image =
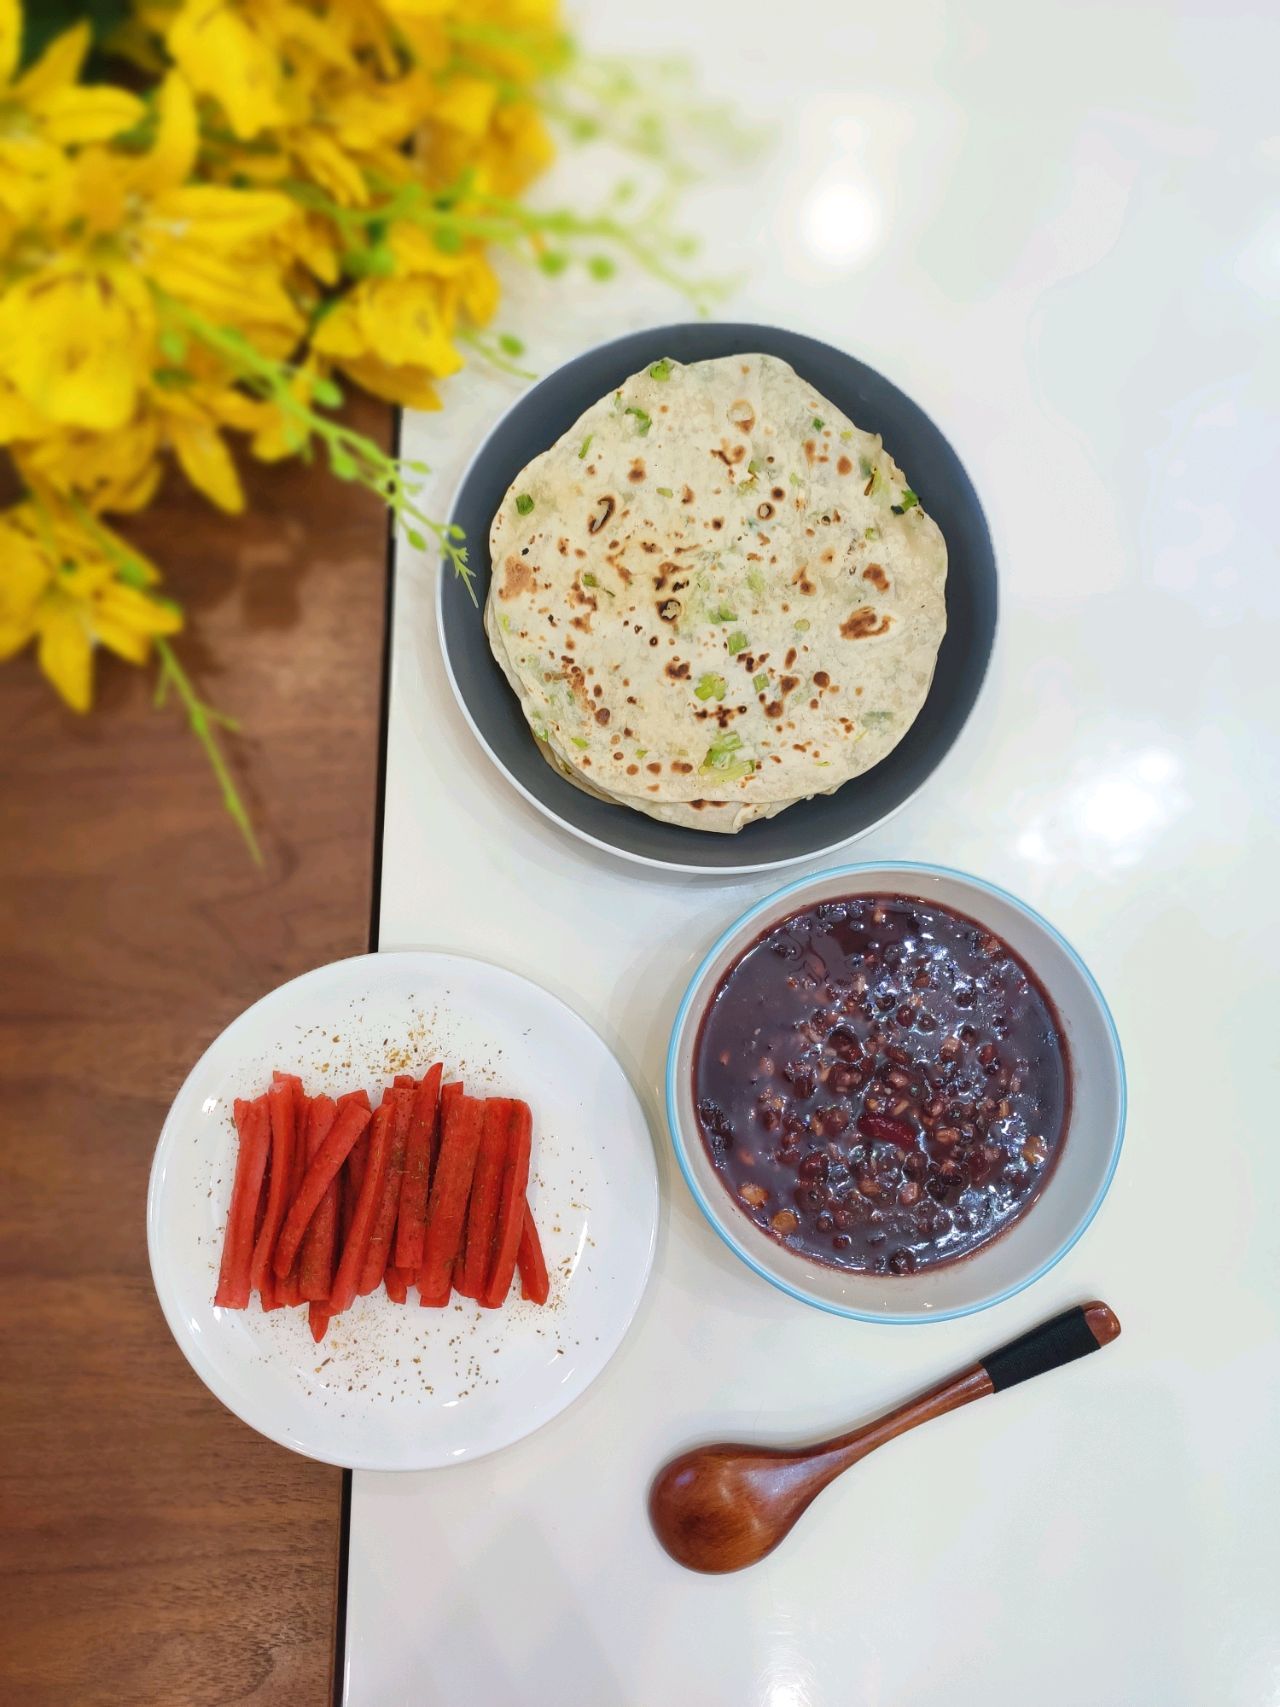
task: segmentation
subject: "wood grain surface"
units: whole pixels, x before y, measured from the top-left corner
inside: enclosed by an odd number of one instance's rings
[[[368,946],[385,584],[385,516],[376,500],[302,466],[252,472],[252,518],[223,518],[174,481],[161,502],[130,530],[166,566],[195,623],[181,650],[204,695],[245,724],[231,751],[260,833],[267,865],[257,871],[224,813],[205,762],[174,709],[152,710],[150,678],[110,660],[99,670],[98,707],[87,721],[61,709],[26,659],[0,669],[0,1165],[0,1700],[32,1707],[109,1704],[322,1703],[329,1698],[341,1476],[258,1438],[207,1394],[172,1341],[152,1292],[145,1247],[144,1198],[152,1152],[168,1103],[197,1054],[247,1003],[299,971]],[[386,440],[386,413],[368,408],[359,423]]]

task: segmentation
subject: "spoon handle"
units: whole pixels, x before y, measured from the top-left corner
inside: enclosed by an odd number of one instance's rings
[[[824,1461],[828,1479],[879,1446],[921,1424],[975,1400],[1047,1372],[1101,1348],[1117,1337],[1121,1326],[1111,1308],[1099,1300],[1066,1311],[1037,1326],[924,1393],[854,1431],[813,1450],[814,1456]]]

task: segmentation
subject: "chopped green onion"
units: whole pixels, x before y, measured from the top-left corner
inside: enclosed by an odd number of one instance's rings
[[[656,487],[657,494],[668,498],[673,496],[673,489],[666,487]]]
[[[666,381],[669,377],[673,365],[670,359],[664,358],[651,365],[648,371],[651,378],[658,381]]]
[[[881,468],[878,463],[871,472],[865,495],[874,496],[883,489],[884,481]]]
[[[760,459],[756,458],[752,458],[749,462],[748,467],[748,473],[752,476],[758,475],[762,470],[764,465]]]
[[[919,505],[919,501],[917,494],[909,488],[904,488],[901,497],[900,509],[904,511]]]
[[[695,687],[695,697],[701,701],[705,701],[714,698],[718,701],[724,700],[727,689],[727,685],[724,677],[709,673],[702,676]]]
[[[589,447],[592,442],[594,435],[589,433],[583,441],[578,453],[579,460],[585,460]]]
[[[892,721],[893,713],[888,710],[872,710],[862,714],[862,722],[869,725],[882,725]]]
[[[735,731],[729,730],[722,733],[710,746],[701,767],[702,771],[726,770],[732,762],[732,755],[742,747],[742,736]]]
[[[841,441],[845,443],[852,442],[855,433],[850,429],[846,429],[841,431],[839,436]]]
[[[651,426],[651,418],[645,410],[637,406],[631,406],[626,409],[625,413],[636,417],[638,433],[642,436],[647,434]]]
[[[589,743],[587,739],[580,737],[571,737],[572,742],[576,747],[584,749],[588,747]]]
[[[815,415],[812,419],[812,428],[816,431],[822,431],[825,425],[824,419]]]
[[[599,581],[595,574],[591,572],[585,572],[582,576],[582,581],[584,586],[595,588],[599,586]]]
[[[709,613],[709,619],[713,622],[731,622],[737,620],[737,613],[724,605],[720,605]]]
[[[859,461],[860,472],[864,478],[870,477],[872,470],[872,464],[866,456],[860,456]]]
[[[879,529],[873,526],[869,526],[865,531],[864,538],[868,540],[874,540],[880,537]]]
[[[764,597],[766,590],[766,583],[763,573],[754,565],[748,572],[747,581],[750,589],[758,597]]]
[[[747,636],[739,630],[729,636],[727,644],[730,655],[734,656],[746,649],[748,642]]]
[[[635,756],[638,760],[645,758],[647,755],[648,749],[636,749]]]
[[[511,627],[510,617],[504,612],[500,618],[500,625],[504,631],[509,632]]]
[[[516,508],[519,514],[527,516],[535,507],[533,498],[527,492],[517,495],[516,502]]]
[[[792,472],[789,475],[789,482],[794,487],[799,487],[802,483],[800,478],[796,473]]]
[[[753,687],[757,693],[762,693],[768,688],[769,678],[767,672],[761,672],[753,677]]]
[[[797,633],[805,633],[809,631],[811,625],[807,619],[801,619],[795,623],[795,629]]]

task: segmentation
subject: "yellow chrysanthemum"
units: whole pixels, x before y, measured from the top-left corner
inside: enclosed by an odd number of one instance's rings
[[[0,659],[9,657],[35,640],[42,671],[71,708],[84,713],[91,706],[93,653],[100,644],[136,665],[147,661],[153,638],[178,632],[182,619],[175,608],[120,578],[119,560],[128,558],[137,579],[158,579],[154,570],[97,522],[88,528],[73,515],[47,504],[26,501],[0,513],[0,558],[6,569],[0,580]],[[118,558],[109,551],[113,544],[119,546]]]

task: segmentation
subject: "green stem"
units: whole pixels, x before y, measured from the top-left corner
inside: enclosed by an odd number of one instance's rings
[[[160,704],[166,688],[171,684],[186,711],[189,727],[204,750],[221,789],[223,805],[240,830],[255,864],[262,866],[264,861],[252,824],[217,741],[213,725],[235,728],[235,724],[217,712],[200,698],[166,637],[158,636],[152,640],[161,664],[157,688],[157,700]]]

